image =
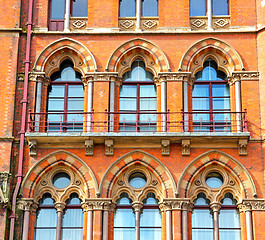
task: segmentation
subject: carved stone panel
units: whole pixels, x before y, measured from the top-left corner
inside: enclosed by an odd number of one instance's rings
[[[85,140],[85,155],[88,156],[93,156],[94,154],[94,145],[93,140]]]
[[[168,140],[162,140],[161,143],[162,151],[162,155],[170,155],[170,141]]]
[[[113,144],[113,140],[105,140],[105,155],[109,156],[114,154]]]

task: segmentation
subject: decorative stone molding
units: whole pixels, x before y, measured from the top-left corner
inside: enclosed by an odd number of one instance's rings
[[[194,29],[205,29],[207,27],[207,23],[206,20],[197,18],[192,19],[190,20],[191,28]]]
[[[181,147],[182,151],[182,155],[190,155],[190,140],[182,140]]]
[[[132,207],[134,210],[134,212],[140,212],[143,207],[143,203],[137,201],[132,203]]]
[[[75,29],[81,29],[86,27],[86,21],[82,20],[78,19],[80,20],[77,20],[73,22],[72,23],[72,28]]]
[[[87,211],[94,210],[109,210],[113,207],[113,203],[112,203],[110,198],[98,198],[96,199],[86,199],[85,203],[83,204],[85,209],[89,210]]]
[[[239,204],[241,209],[244,211],[265,211],[265,200],[263,199],[244,199],[242,202],[242,204]]]
[[[240,155],[247,155],[247,147],[248,141],[246,140],[239,140],[238,148],[239,154]]]
[[[118,77],[118,73],[98,72],[94,72],[92,73],[88,73],[82,80],[84,84],[88,84],[87,83],[92,81],[93,82],[99,81],[100,82],[110,82],[112,81],[119,85],[120,85],[121,79],[122,78]]]
[[[228,77],[227,80],[230,85],[234,84],[237,81],[259,81],[259,72],[253,71],[236,71],[238,72],[234,72],[233,71],[232,76]]]
[[[191,76],[191,73],[189,72],[167,72],[163,73],[161,72],[157,74],[160,81],[164,81],[168,82],[173,81],[186,81],[191,85],[193,85],[195,78]]]
[[[222,19],[218,19],[214,20],[214,23],[215,27],[220,28],[224,28],[229,26],[229,21],[226,19],[220,18]]]
[[[164,199],[162,203],[161,204],[164,208],[166,210],[182,210],[191,211],[193,207],[193,204],[189,202],[191,201],[189,199],[185,199],[179,198],[173,199],[174,198],[170,199]]]
[[[36,156],[37,154],[37,140],[33,139],[30,139],[28,143],[29,147],[29,155],[32,156]]]
[[[112,156],[114,154],[113,141],[114,140],[105,140],[105,155],[108,156]]]
[[[170,155],[170,140],[163,140],[161,141],[162,155],[166,156]]]
[[[221,207],[221,204],[218,202],[214,202],[210,204],[210,206],[213,212],[219,212]]]
[[[142,24],[142,26],[146,29],[152,29],[157,27],[158,23],[156,20],[144,20]]]
[[[64,209],[66,205],[64,202],[58,202],[54,204],[54,206],[57,212],[63,212]]]
[[[36,202],[31,198],[23,198],[18,201],[18,209],[25,211],[36,212],[36,211],[38,207],[38,203]]]
[[[134,20],[130,20],[126,19],[128,20],[120,20],[119,23],[119,27],[124,30],[129,30],[133,29],[135,25]]]
[[[85,140],[85,155],[88,156],[93,156],[94,154],[94,144],[93,140],[89,139],[91,140]]]
[[[9,200],[8,195],[9,197],[9,193],[10,177],[10,173],[6,172],[0,172],[0,206],[3,207],[7,207],[8,202]]]

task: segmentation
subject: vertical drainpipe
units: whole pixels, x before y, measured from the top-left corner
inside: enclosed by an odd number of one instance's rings
[[[28,95],[28,89],[29,73],[30,61],[31,41],[31,37],[33,9],[33,0],[29,0],[28,16],[27,29],[26,55],[25,64],[25,76],[23,93],[22,106],[21,126],[20,135],[20,143],[19,154],[18,171],[16,177],[17,177],[17,181],[12,200],[12,211],[10,217],[11,221],[10,222],[10,231],[9,240],[13,240],[16,214],[16,201],[22,180],[23,161],[24,149],[25,134],[26,124],[27,109]]]

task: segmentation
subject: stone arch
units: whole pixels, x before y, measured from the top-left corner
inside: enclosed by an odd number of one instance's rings
[[[219,69],[223,71],[229,76],[231,76],[233,71],[240,71],[244,70],[243,62],[240,56],[236,50],[228,44],[218,39],[214,38],[208,38],[199,41],[192,45],[186,52],[182,58],[180,63],[179,70],[186,72],[191,72],[193,77],[198,71],[202,70],[204,61],[211,56],[216,61]]]
[[[145,62],[147,69],[153,72],[154,75],[157,76],[158,72],[166,72],[170,71],[170,67],[169,62],[166,56],[161,49],[151,42],[141,38],[135,38],[137,39],[132,39],[124,43],[115,50],[109,59],[107,64],[106,71],[113,72],[118,72],[120,77],[128,69],[130,68],[131,60],[137,55],[142,58]]]
[[[176,192],[177,188],[176,189],[176,184],[173,177],[169,171],[164,164],[160,162],[157,158],[143,151],[139,150],[135,150],[128,153],[116,160],[108,169],[105,173],[103,177],[99,187],[101,195],[101,197],[110,197],[111,195],[112,186],[115,181],[120,174],[127,170],[130,165],[134,164],[138,164],[144,166],[148,171],[152,171],[159,178],[165,189],[164,193],[164,197],[175,197]]]
[[[218,150],[211,150],[201,155],[196,158],[186,167],[179,180],[177,187],[178,196],[183,198],[188,196],[189,190],[191,185],[194,181],[196,175],[208,166],[214,165],[221,166],[226,169],[226,171],[234,175],[242,189],[241,195],[242,194],[241,198],[248,198],[257,197],[256,187],[252,178],[246,168],[242,164],[232,157],[227,154],[222,152]]]
[[[42,176],[50,172],[59,165],[66,166],[79,175],[87,189],[87,194],[86,192],[87,197],[95,198],[98,193],[98,184],[94,174],[84,161],[75,155],[63,150],[59,150],[48,155],[43,158],[34,164],[32,168],[28,172],[23,180],[21,188],[21,193],[24,198],[32,198],[36,190],[36,186],[39,182]]]
[[[33,69],[35,73],[44,73],[46,77],[50,77],[52,73],[53,73],[59,70],[60,65],[63,61],[67,59],[71,60],[74,64],[74,69],[79,72],[84,76],[89,72],[93,72],[97,70],[96,62],[92,54],[84,45],[77,41],[70,38],[63,38],[53,42],[43,49],[35,62]]]

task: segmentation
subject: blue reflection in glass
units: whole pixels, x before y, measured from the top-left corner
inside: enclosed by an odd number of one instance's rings
[[[88,0],[73,0],[73,4],[72,15],[74,17],[87,17],[88,13]]]
[[[136,1],[134,0],[120,0],[120,17],[135,17],[136,9]]]
[[[136,188],[140,188],[144,186],[145,186],[146,182],[146,176],[142,173],[138,172],[134,172],[136,173],[131,174],[129,178],[129,182],[132,187]]]
[[[216,172],[213,172],[209,173],[206,177],[206,183],[209,187],[213,188],[217,188],[221,187],[223,183],[223,179],[222,175]]]
[[[153,17],[158,16],[158,0],[142,0],[142,16],[145,17]]]
[[[213,1],[212,4],[213,14],[214,16],[221,15],[228,15],[229,13],[228,8],[229,10],[229,5],[228,0],[211,0]]]
[[[70,183],[70,177],[67,173],[63,172],[59,172],[61,173],[57,173],[53,178],[53,185],[58,188],[63,188],[67,187]]]
[[[64,19],[65,9],[65,0],[52,0],[51,5],[51,19]]]
[[[190,0],[190,16],[205,16],[206,14],[206,0]]]

